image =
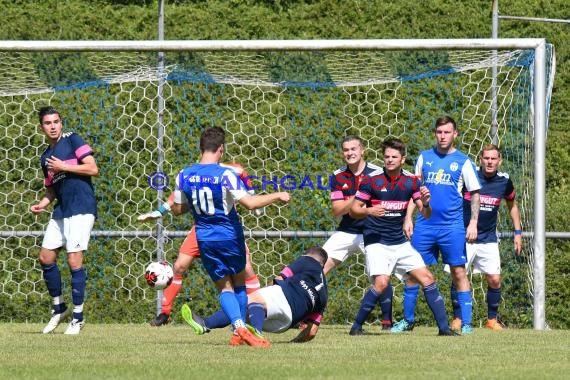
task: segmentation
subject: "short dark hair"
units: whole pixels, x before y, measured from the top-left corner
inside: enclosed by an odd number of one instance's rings
[[[306,250],[305,255],[311,256],[312,257],[316,259],[324,266],[328,259],[328,253],[322,247],[318,246],[313,246]]]
[[[364,144],[363,140],[359,137],[355,135],[348,135],[342,140],[341,145],[341,146],[345,144],[344,143],[351,141],[358,141],[361,147],[364,148]]]
[[[57,114],[61,119],[61,114],[52,106],[45,106],[41,108],[40,108],[38,112],[38,114],[40,125],[41,123],[42,125],[44,116],[48,115]]]
[[[398,139],[400,138],[389,137],[384,140],[381,146],[383,154],[388,148],[389,148],[397,150],[401,153],[402,156],[406,156],[406,149],[405,145],[402,140]]]
[[[455,121],[452,117],[448,116],[444,116],[439,118],[435,121],[434,129],[437,129],[438,127],[446,124],[451,123],[455,131],[456,129],[457,131],[457,126]]]
[[[200,150],[202,153],[207,152],[216,152],[221,146],[225,144],[225,132],[222,128],[218,127],[211,127],[204,130],[200,138]]]

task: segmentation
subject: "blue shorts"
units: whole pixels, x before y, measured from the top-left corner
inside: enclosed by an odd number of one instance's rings
[[[451,266],[459,266],[463,265],[467,262],[466,253],[466,247],[465,228],[454,228],[456,227],[446,228],[431,227],[429,228],[414,228],[411,242],[413,246],[421,255],[426,265],[433,265],[438,263],[439,252],[441,252],[442,258],[442,262]]]
[[[225,277],[237,274],[245,269],[246,259],[246,254],[245,241],[242,239],[235,240],[213,241],[202,241],[198,240],[198,244],[204,267],[211,278],[215,282]]]

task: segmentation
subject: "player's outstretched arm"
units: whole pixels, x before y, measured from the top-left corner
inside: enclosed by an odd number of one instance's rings
[[[290,194],[286,192],[278,192],[274,193],[257,195],[246,195],[240,198],[238,202],[249,210],[258,209],[277,202],[282,202],[287,203],[290,199]]]
[[[316,335],[318,331],[319,327],[319,325],[318,325],[312,321],[308,321],[305,328],[301,330],[297,336],[293,339],[290,341],[293,343],[302,343],[307,342],[313,339]]]
[[[168,213],[171,209],[174,203],[174,194],[172,193],[169,197],[167,201],[162,204],[158,209],[138,216],[137,220],[142,222],[150,220],[154,220],[159,218]]]

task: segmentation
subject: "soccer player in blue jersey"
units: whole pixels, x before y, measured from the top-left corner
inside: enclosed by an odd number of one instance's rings
[[[522,234],[520,214],[515,198],[515,188],[508,174],[497,170],[502,162],[500,149],[496,145],[488,144],[482,150],[480,156],[480,166],[477,171],[481,185],[480,196],[481,201],[480,214],[477,225],[478,231],[476,240],[466,245],[467,257],[467,268],[473,267],[473,273],[481,273],[485,275],[488,284],[487,295],[488,318],[485,327],[495,331],[502,331],[502,326],[497,322],[498,310],[501,297],[501,268],[499,246],[496,232],[498,211],[501,202],[504,198],[514,226],[514,249],[518,256],[522,249]],[[451,294],[454,315],[452,327],[461,326],[461,316],[456,289],[452,285]],[[463,191],[463,212],[465,226],[471,220],[470,193]]]
[[[178,186],[174,193],[174,204],[171,209],[174,215],[178,215],[189,211],[193,214],[197,240],[204,267],[213,281],[218,292],[221,307],[231,322],[236,336],[252,346],[263,347],[270,346],[269,342],[250,333],[245,326],[247,303],[245,280],[245,269],[246,257],[243,227],[235,208],[234,200],[250,210],[260,208],[279,201],[288,202],[291,197],[286,192],[258,195],[249,195],[246,187],[234,171],[219,164],[225,148],[225,132],[219,127],[204,129],[200,139],[200,147],[201,155],[200,162],[182,170],[177,177]],[[231,343],[237,338],[232,337]]]
[[[88,247],[91,232],[97,213],[97,204],[91,178],[98,175],[99,171],[90,146],[78,135],[72,132],[62,133],[62,118],[55,108],[49,106],[39,109],[40,128],[47,138],[48,146],[41,156],[41,163],[46,189],[44,197],[38,203],[31,206],[30,211],[35,214],[40,214],[55,200],[57,200],[50,220],[46,228],[39,256],[43,277],[53,302],[52,317],[43,330],[44,334],[52,332],[70,312],[63,298],[61,274],[56,260],[62,247],[67,250],[67,260],[71,273],[71,279],[73,310],[73,317],[64,334],[73,335],[79,334],[84,325],[83,307],[86,283],[86,272],[83,266],[83,253]]]
[[[438,262],[439,253],[441,252],[443,263],[450,265],[452,280],[457,290],[462,319],[461,333],[466,334],[472,333],[471,321],[472,313],[472,297],[469,280],[466,274],[466,263],[465,242],[474,242],[477,237],[477,228],[480,200],[479,192],[480,186],[475,166],[468,156],[454,148],[454,140],[458,135],[457,124],[449,115],[436,120],[435,125],[436,147],[420,153],[415,166],[415,174],[420,176],[425,186],[430,190],[432,214],[428,220],[419,212],[414,229],[411,218],[415,204],[410,204],[404,227],[406,235],[411,237],[412,245],[422,256],[426,265],[432,265]],[[409,281],[404,287],[404,318],[392,328],[393,333],[413,329],[414,312],[418,289],[417,285]],[[466,229],[463,222],[463,203],[462,192],[464,188],[470,195],[471,217]]]
[[[402,169],[406,157],[405,146],[401,140],[396,138],[387,138],[382,145],[385,167],[372,172],[369,183],[363,184],[357,192],[350,212],[351,216],[364,220],[364,240],[367,272],[373,284],[365,294],[350,331],[359,331],[390,282],[390,276],[395,271],[404,276],[411,276],[423,286],[426,300],[435,317],[439,330],[439,335],[458,335],[450,330],[444,303],[432,274],[427,268],[420,255],[412,246],[405,235],[403,229],[404,219],[410,202],[415,203],[423,217],[427,219],[431,216],[430,193],[426,187],[421,185],[419,178]]]
[[[363,231],[364,221],[353,218],[349,214],[355,195],[360,185],[369,181],[371,172],[381,168],[364,160],[364,146],[361,138],[352,135],[344,138],[342,142],[342,153],[346,165],[336,170],[331,177],[331,191],[330,196],[333,213],[335,217],[342,217],[336,230],[322,246],[328,254],[328,259],[324,269],[325,275],[343,262],[352,254],[356,252],[364,252]],[[382,324],[384,329],[389,329],[392,324],[392,303],[393,289],[390,283],[379,300],[382,311]],[[365,334],[363,330],[354,330],[353,334],[360,335]]]
[[[302,343],[312,340],[317,333],[328,299],[327,285],[323,269],[328,257],[327,253],[322,247],[311,247],[303,255],[283,269],[274,281],[274,285],[262,288],[248,295],[248,315],[250,323],[256,333],[263,332],[281,333],[302,322],[304,327],[291,342]]]

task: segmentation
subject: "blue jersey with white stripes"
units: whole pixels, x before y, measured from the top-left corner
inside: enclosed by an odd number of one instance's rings
[[[462,192],[464,188],[468,192],[479,190],[480,186],[475,166],[468,156],[458,150],[447,154],[440,154],[435,148],[421,152],[416,163],[415,174],[421,176],[423,185],[429,189],[431,196],[430,204],[432,209],[431,217],[427,219],[420,213],[418,213],[416,227],[434,226],[463,228],[463,201]]]
[[[243,238],[243,227],[233,202],[248,194],[245,186],[234,171],[218,164],[195,164],[180,171],[177,180],[179,188],[187,198],[188,205],[193,215],[196,228],[196,236],[198,241],[219,241]]]
[[[498,212],[502,199],[511,200],[515,200],[515,191],[514,186],[508,174],[499,171],[491,177],[486,177],[482,171],[478,169],[478,174],[481,185],[480,196],[480,209],[477,227],[478,233],[476,243],[484,243],[497,242],[497,220]],[[463,207],[464,223],[466,227],[469,223],[471,215],[470,198],[470,193],[464,191],[463,196]]]

